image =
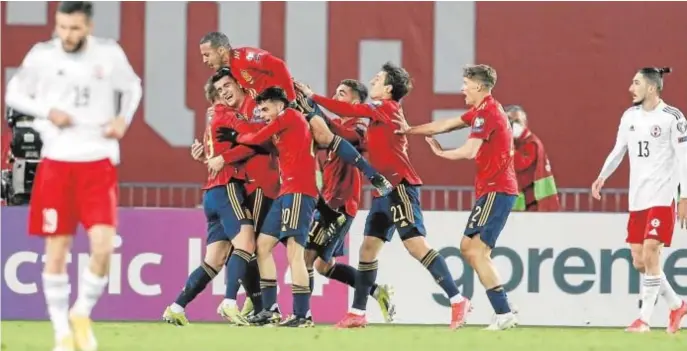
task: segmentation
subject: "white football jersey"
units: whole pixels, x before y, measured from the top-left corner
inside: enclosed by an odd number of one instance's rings
[[[56,39],[34,45],[25,58],[20,69],[8,84],[6,96],[6,104],[21,112],[36,117],[34,126],[40,133],[44,143],[42,156],[53,160],[77,162],[94,161],[109,158],[115,164],[119,163],[119,144],[117,140],[104,137],[104,131],[108,123],[118,116],[122,116],[130,123],[141,99],[142,91],[140,78],[134,72],[124,52],[116,41],[88,36],[84,48],[76,53],[68,53],[63,50],[60,40]],[[71,117],[72,125],[61,129],[52,124],[47,118],[51,109],[63,111]]]
[[[633,106],[623,114],[618,131],[615,147],[608,156],[599,176],[606,179],[613,173],[621,162],[626,152],[629,153],[630,167],[629,198],[629,211],[638,211],[657,206],[669,206],[675,199],[679,184],[687,188],[687,121],[681,111],[661,101],[653,111],[646,111],[640,106]],[[687,193],[683,189],[681,198],[687,197]]]

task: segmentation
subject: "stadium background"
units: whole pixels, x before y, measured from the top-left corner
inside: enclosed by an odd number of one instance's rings
[[[205,176],[203,167],[189,159],[187,146],[203,132],[205,104],[201,85],[211,72],[201,63],[197,41],[206,32],[218,29],[227,32],[235,45],[258,46],[286,59],[294,76],[310,83],[319,91],[330,95],[339,79],[358,78],[367,82],[382,61],[390,60],[402,63],[414,77],[415,89],[403,104],[408,119],[413,125],[452,115],[465,107],[459,92],[461,67],[468,62],[488,63],[498,69],[499,79],[495,94],[503,104],[521,103],[529,113],[531,129],[545,142],[559,188],[586,188],[591,184],[614,140],[619,117],[630,101],[627,89],[635,69],[648,65],[669,65],[676,70],[666,80],[665,100],[687,111],[687,24],[684,20],[687,3],[620,3],[604,2],[564,3],[424,2],[396,3],[225,2],[105,2],[96,4],[96,34],[118,38],[145,87],[143,103],[122,145],[121,182],[161,188],[156,195],[123,186],[122,205],[155,205],[155,197],[170,201],[163,205],[192,206],[198,204],[196,197],[166,193],[169,187],[195,188]],[[50,37],[56,3],[36,2],[32,3],[2,2],[2,82],[6,82],[32,44]],[[411,138],[410,157],[428,186],[471,186],[474,173],[471,163],[445,161],[433,156],[422,138]],[[607,184],[608,189],[627,187],[627,163]],[[464,136],[451,134],[440,139],[446,145],[458,145]],[[432,209],[456,209],[453,197],[445,207],[442,201]],[[624,209],[625,198],[619,198],[620,209]]]

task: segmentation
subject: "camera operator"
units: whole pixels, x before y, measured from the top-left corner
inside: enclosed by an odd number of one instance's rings
[[[32,127],[33,117],[29,116],[11,108],[6,111],[7,121],[12,133],[10,144],[8,162],[11,166],[10,169],[2,171],[2,199],[6,201],[9,206],[27,205],[29,202],[34,179],[37,167],[40,161],[40,156],[42,145],[39,133]]]

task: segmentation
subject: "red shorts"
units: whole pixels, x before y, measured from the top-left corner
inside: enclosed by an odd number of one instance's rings
[[[117,222],[118,183],[116,169],[109,159],[90,162],[68,162],[43,159],[39,165],[36,173],[29,210],[29,233],[36,235],[54,235],[75,234],[78,223],[82,224],[86,230],[96,224],[116,226]]]
[[[654,239],[663,243],[666,247],[670,247],[673,235],[676,216],[674,204],[670,206],[658,206],[639,211],[630,212],[627,228],[628,234],[625,242],[632,244],[642,244],[645,239]]]

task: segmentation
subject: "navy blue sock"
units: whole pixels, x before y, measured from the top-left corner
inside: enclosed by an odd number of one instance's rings
[[[503,314],[511,312],[510,306],[509,305],[507,296],[503,287],[500,285],[486,291],[487,296],[496,314]]]
[[[260,282],[259,269],[257,263],[256,257],[254,255],[251,260],[248,264],[245,275],[243,279],[243,285],[246,292],[248,298],[252,301],[255,311],[261,311],[263,306],[262,303],[262,299],[260,287]]]
[[[352,308],[360,310],[366,310],[367,301],[370,294],[371,287],[372,287],[376,280],[378,265],[378,261],[376,260],[372,262],[359,262],[358,274],[357,274],[355,282],[355,290]]]
[[[240,286],[240,279],[244,278],[248,264],[251,260],[252,254],[240,249],[234,249],[230,257],[226,263],[226,287],[225,298],[236,300],[238,291]]]
[[[353,165],[361,171],[369,179],[378,173],[369,163],[355,148],[352,144],[339,136],[335,135],[329,147],[334,153],[342,159],[345,163]]]
[[[309,288],[311,295],[314,288],[314,272],[312,268],[308,268],[307,270],[309,278]]]
[[[309,287],[292,284],[293,304],[293,312],[294,316],[301,318],[305,318],[310,310],[310,295],[311,293]]]
[[[180,294],[176,299],[175,303],[185,308],[198,294],[202,292],[210,281],[219,273],[209,265],[204,262],[200,266],[193,271],[187,280],[185,286]]]
[[[354,268],[349,265],[340,263],[337,263],[329,269],[325,274],[327,277],[348,285],[355,288],[355,285],[357,272]],[[377,284],[376,283],[371,286],[369,295],[374,297],[374,293],[377,288]]]
[[[262,293],[262,303],[263,309],[267,310],[271,310],[277,303],[277,281],[270,279],[260,279],[260,286]]]
[[[437,283],[445,292],[449,298],[451,298],[459,294],[459,290],[452,277],[444,258],[434,249],[430,249],[430,251],[421,259],[421,263],[427,268]]]

